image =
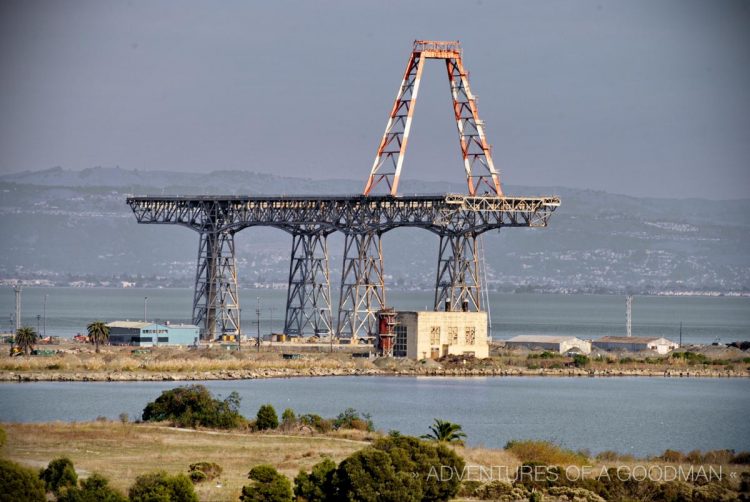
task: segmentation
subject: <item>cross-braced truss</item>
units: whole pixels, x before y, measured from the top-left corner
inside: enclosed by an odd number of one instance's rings
[[[412,122],[424,64],[427,59],[440,59],[445,61],[453,100],[454,117],[456,121],[469,194],[473,195],[483,192],[499,196],[503,195],[499,175],[494,166],[490,146],[485,137],[484,124],[479,118],[475,97],[470,90],[468,75],[463,66],[460,44],[456,41],[434,41],[416,40],[401,83],[363,193],[368,196],[383,181],[389,194],[398,195],[398,186]]]
[[[222,335],[237,335],[241,334],[237,273],[235,259],[234,231],[221,231],[219,232],[204,232],[200,234],[199,250],[193,302],[193,324],[203,327],[203,337],[212,340]]]
[[[367,336],[375,332],[376,312],[386,306],[381,239],[384,233],[398,227],[424,228],[440,236],[440,249],[435,292],[435,309],[442,308],[448,300],[451,310],[480,310],[480,276],[476,251],[476,238],[486,231],[506,227],[544,227],[561,201],[556,197],[505,197],[491,152],[463,64],[459,42],[415,41],[363,194],[354,196],[262,197],[207,196],[201,197],[132,197],[127,199],[139,223],[184,225],[201,234],[198,269],[196,276],[193,320],[211,337],[240,332],[236,269],[234,263],[234,233],[252,226],[271,226],[293,234],[285,328],[288,333],[303,333],[308,326],[318,333],[331,333],[332,324],[326,236],[336,230],[346,235],[336,335],[341,336]],[[442,59],[446,64],[469,195],[454,194],[398,197],[398,187],[424,64],[427,59]],[[374,195],[378,187],[388,195]]]
[[[285,327],[284,333],[301,335],[306,334],[313,334],[330,336],[332,332],[332,318],[329,271],[328,262],[327,233],[313,230],[305,232],[296,232],[292,234],[292,250],[290,263],[289,284],[287,295]]]
[[[467,233],[448,233],[440,235],[440,240],[434,306],[434,310],[458,311],[462,310],[481,311],[480,290],[480,273],[478,261],[476,236],[472,233]]]
[[[385,288],[380,238],[386,231],[402,227],[424,228],[440,236],[444,270],[459,270],[452,277],[460,281],[462,267],[449,264],[455,256],[452,242],[460,235],[479,235],[487,231],[507,227],[545,227],[552,213],[561,204],[558,197],[505,197],[447,194],[419,196],[330,196],[250,197],[228,196],[172,197],[132,197],[127,199],[139,223],[182,225],[201,233],[198,272],[196,276],[194,319],[210,337],[239,330],[239,316],[233,234],[245,228],[257,226],[275,227],[293,234],[306,234],[326,235],[337,230],[348,235],[341,289],[346,303],[338,315],[338,335],[366,336],[371,332],[374,313],[384,305]],[[291,269],[291,282],[296,277],[309,277],[307,270],[316,270],[313,281],[319,293],[314,304],[315,312],[326,308],[321,269],[325,263],[317,258],[328,249],[322,241],[307,243],[317,250],[311,255],[305,251],[305,238],[297,237],[295,259],[307,256],[308,263]],[[307,278],[290,288],[300,287],[291,298],[306,298],[304,310],[309,313],[311,306]],[[325,330],[325,317],[317,321]],[[459,300],[452,308],[462,308]],[[444,298],[447,294],[441,293],[435,297]],[[292,309],[303,303],[292,303]]]
[[[376,333],[377,325],[377,312],[385,307],[385,285],[384,281],[381,236],[380,232],[365,232],[367,233],[346,234],[337,325],[337,336],[342,337],[371,336]]]

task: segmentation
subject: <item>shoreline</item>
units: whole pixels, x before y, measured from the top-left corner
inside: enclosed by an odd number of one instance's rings
[[[688,371],[645,369],[610,369],[604,370],[567,368],[563,369],[531,369],[519,367],[508,368],[436,369],[418,368],[420,369],[387,370],[372,368],[310,368],[306,369],[284,368],[253,370],[225,370],[190,372],[170,371],[74,371],[70,372],[48,371],[0,371],[0,383],[53,382],[133,382],[158,381],[246,380],[276,378],[287,378],[380,376],[427,377],[441,378],[447,377],[568,377],[611,378],[627,377],[692,378],[750,378],[750,371],[699,369]]]

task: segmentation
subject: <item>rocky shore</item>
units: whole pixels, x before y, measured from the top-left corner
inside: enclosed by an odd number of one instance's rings
[[[69,381],[73,382],[94,381],[183,381],[310,377],[343,376],[409,376],[432,377],[519,377],[527,376],[564,377],[659,377],[742,378],[750,377],[750,370],[731,370],[715,368],[693,368],[685,370],[665,369],[620,369],[614,368],[605,370],[578,368],[552,369],[531,369],[520,367],[486,368],[407,368],[398,370],[374,368],[295,368],[249,369],[231,370],[170,372],[134,371],[0,371],[0,382]]]

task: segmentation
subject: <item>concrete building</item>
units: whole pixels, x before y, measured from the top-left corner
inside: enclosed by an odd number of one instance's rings
[[[192,345],[198,342],[199,336],[199,329],[196,325],[180,324],[160,324],[148,322],[130,321],[115,321],[107,324],[110,329],[110,344],[115,345],[150,346],[165,345]]]
[[[506,348],[526,348],[532,350],[541,350],[552,351],[563,354],[563,353],[574,352],[585,354],[591,353],[591,342],[587,341],[571,336],[528,335],[520,335],[510,339],[505,342]]]
[[[631,352],[650,351],[654,351],[660,354],[666,354],[672,350],[678,348],[678,344],[665,338],[634,337],[616,336],[606,336],[592,341],[593,346],[600,349],[610,351],[627,351]]]
[[[426,311],[410,312],[404,311],[397,313],[395,331],[396,336],[393,355],[397,357],[407,357],[415,359],[438,359],[448,355],[472,355],[478,358],[487,358],[489,354],[489,343],[487,329],[487,312],[460,312]]]

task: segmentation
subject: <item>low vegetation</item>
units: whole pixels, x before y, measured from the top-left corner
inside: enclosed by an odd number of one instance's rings
[[[219,464],[212,462],[197,462],[190,465],[188,469],[188,475],[192,482],[195,484],[203,482],[212,481],[220,477],[223,471],[223,470]]]
[[[464,447],[445,442],[425,441],[393,432],[386,436],[370,432],[371,442],[340,439],[334,428],[326,436],[296,428],[294,432],[198,430],[186,431],[157,425],[99,421],[73,424],[3,424],[8,433],[8,442],[2,454],[10,460],[0,460],[0,500],[55,500],[40,476],[45,471],[56,474],[49,479],[69,480],[73,463],[81,469],[77,484],[58,482],[58,502],[124,502],[128,493],[141,500],[197,500],[222,501],[252,500],[315,501],[352,500],[492,500],[599,501],[705,502],[716,500],[748,500],[750,496],[750,470],[746,464],[750,453],[727,450],[680,452],[669,450],[651,459],[639,459],[609,451],[593,456],[541,441],[510,441],[506,450]],[[714,462],[723,469],[723,479],[705,479],[696,470],[689,479],[658,481],[631,478],[622,480],[615,469],[640,465],[689,469],[691,462],[697,468]],[[508,477],[459,479],[455,473],[471,474],[476,466],[505,467]],[[573,479],[564,475],[567,468],[584,465],[595,467],[593,474]],[[453,480],[438,481],[430,467],[447,465]],[[41,470],[27,469],[11,461],[47,466]],[[201,472],[199,481],[191,479],[192,472]],[[283,486],[293,486],[291,495]],[[281,414],[291,420],[292,413]],[[541,471],[542,477],[530,475]]]
[[[287,478],[279,473],[273,466],[267,464],[263,464],[254,467],[249,471],[248,478],[253,481],[251,484],[243,487],[240,497],[240,502],[292,502],[292,491],[291,484]]]
[[[5,502],[46,502],[45,484],[39,477],[37,472],[33,470],[6,459],[0,459],[0,501]]]
[[[464,459],[453,450],[441,444],[431,444],[409,436],[392,436],[376,440],[372,445],[355,453],[337,465],[328,458],[313,466],[311,472],[301,471],[295,479],[294,493],[300,501],[315,502],[346,500],[398,502],[421,501],[447,501],[457,494],[460,484],[459,476],[453,476],[449,479],[441,479],[432,474],[446,469],[452,472],[462,472],[465,465]]]
[[[188,427],[204,426],[225,429],[237,428],[246,424],[246,420],[239,412],[240,398],[238,393],[233,392],[224,400],[215,399],[204,385],[191,385],[184,387],[179,387],[165,391],[154,401],[148,403],[143,412],[142,417],[143,421],[170,421],[174,426]]]
[[[171,475],[164,471],[159,471],[141,475],[136,478],[135,482],[128,491],[129,499],[132,502],[178,501],[183,502],[198,502],[198,498],[194,490],[193,485],[187,476],[183,474]]]
[[[509,451],[519,459],[523,464],[533,464],[559,466],[560,465],[583,465],[589,460],[585,454],[566,449],[549,441],[529,440],[517,440],[510,441],[505,445],[505,449]]]

